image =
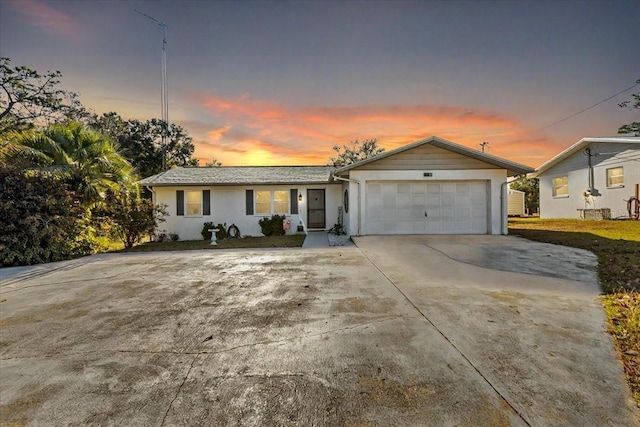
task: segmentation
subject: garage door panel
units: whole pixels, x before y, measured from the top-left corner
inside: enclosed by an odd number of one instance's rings
[[[487,191],[486,182],[465,181],[461,182],[444,181],[440,182],[386,182],[366,183],[366,208],[367,234],[483,234],[487,232]]]

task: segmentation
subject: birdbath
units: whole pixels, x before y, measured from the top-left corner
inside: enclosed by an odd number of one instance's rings
[[[217,244],[217,238],[216,233],[221,230],[215,228],[213,229],[208,229],[208,231],[212,233],[211,237],[211,241],[210,245],[216,246]]]

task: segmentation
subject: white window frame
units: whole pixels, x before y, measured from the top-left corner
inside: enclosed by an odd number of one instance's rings
[[[568,175],[561,175],[563,176],[559,176],[551,178],[552,196],[555,198],[564,198],[569,197],[569,182]],[[556,180],[560,180],[564,178],[566,181],[565,185],[556,186]],[[566,192],[559,194],[558,190],[564,188]]]
[[[254,190],[254,216],[259,216],[276,215],[290,215],[290,208],[291,204],[290,195],[290,190]],[[266,193],[269,192],[269,213],[261,212],[263,213],[258,212],[258,193]],[[286,211],[276,211],[275,206],[276,206],[275,193],[280,192],[285,193],[286,197]]]
[[[185,205],[184,208],[185,216],[190,217],[202,217],[203,208],[202,204],[203,200],[202,190],[185,190],[185,194],[184,201]],[[198,202],[193,201],[189,201],[189,194],[197,194]],[[189,207],[195,207],[197,204],[198,208],[197,213],[189,213]]]
[[[624,170],[622,166],[616,166],[618,167],[607,168],[606,171],[606,180],[607,188],[623,188],[624,186]],[[621,178],[621,182],[619,183],[614,183],[616,184],[611,183],[612,178]],[[617,175],[610,175],[611,171],[612,172],[618,170],[621,172]]]

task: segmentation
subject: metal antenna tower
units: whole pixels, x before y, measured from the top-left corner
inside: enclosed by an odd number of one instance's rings
[[[134,8],[135,12],[145,17],[154,22],[163,28],[162,60],[161,100],[162,115],[163,127],[161,136],[162,162],[162,167],[163,171],[167,169],[166,164],[166,142],[168,134],[169,126],[168,92],[167,81],[167,62],[166,58],[167,32],[168,26],[164,23]]]
[[[478,144],[482,152],[484,153],[486,148],[487,149],[487,151],[489,147],[490,148],[489,142],[486,142],[486,141],[479,144]]]

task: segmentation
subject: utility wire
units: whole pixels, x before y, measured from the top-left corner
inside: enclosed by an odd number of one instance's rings
[[[615,97],[632,89],[640,85],[640,83],[635,83],[634,85],[623,90],[603,100],[596,103],[573,114],[543,127],[536,130],[535,133],[545,129],[549,128],[574,117],[595,107],[605,102],[610,100]]]

